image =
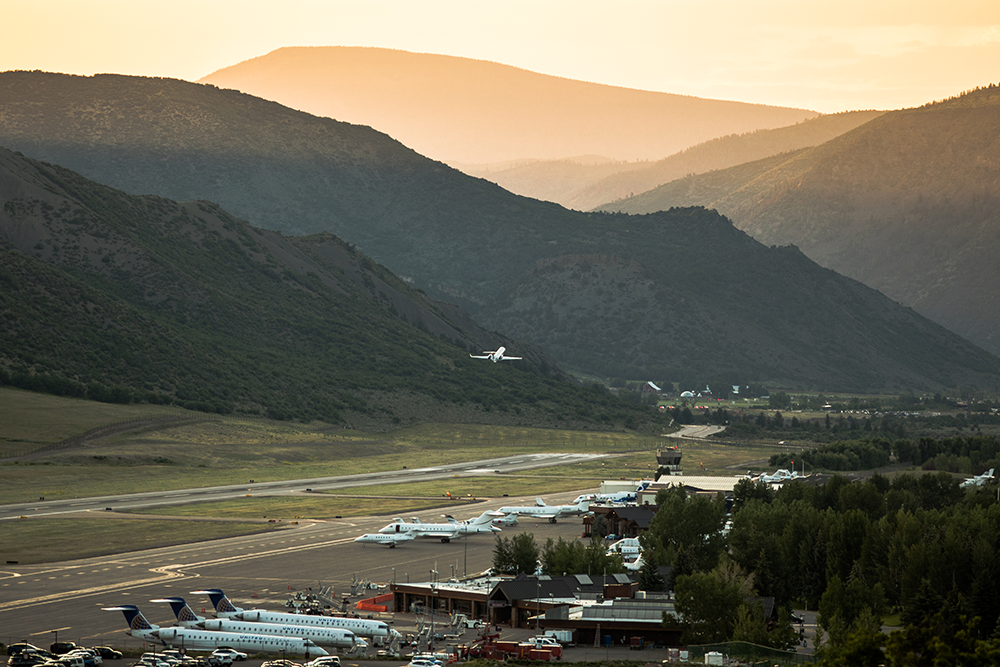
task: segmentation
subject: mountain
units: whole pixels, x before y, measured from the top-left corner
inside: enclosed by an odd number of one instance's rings
[[[421,156],[373,129],[308,115],[245,94],[180,81],[107,75],[82,77],[31,72],[0,73],[0,143],[75,170],[90,178],[136,194],[154,193],[181,201],[210,200],[257,226],[290,235],[335,234],[431,297],[457,304],[485,327],[538,344],[561,365],[581,374],[669,382],[740,384],[763,381],[823,389],[936,390],[967,384],[994,386],[1000,373],[1000,361],[866,287],[813,264],[794,248],[770,248],[755,241],[712,210],[680,209],[639,216],[571,212],[557,205],[521,197]]]
[[[376,48],[332,47],[286,47],[210,74],[199,81],[252,94],[315,115],[368,126],[385,132],[423,155],[449,162],[486,163],[529,158],[555,159],[592,154],[619,160],[657,159],[718,136],[789,125],[819,115],[811,111],[691,97],[596,84],[540,74],[496,63],[457,57]]]
[[[1000,86],[990,85],[955,98],[917,108],[887,113],[854,130],[815,147],[746,164],[723,171],[677,180],[632,198],[602,206],[601,210],[643,213],[678,206],[701,205],[715,208],[764,244],[795,244],[814,261],[877,289],[993,353],[1000,354],[1000,273],[991,268],[1000,252]]]
[[[716,138],[653,162],[629,162],[589,157],[542,161],[538,160],[522,161],[511,164],[468,165],[451,163],[455,167],[468,174],[489,180],[514,193],[554,202],[578,210],[591,210],[611,201],[627,198],[682,177],[726,168],[797,149],[819,145],[881,115],[880,111],[856,111],[821,116],[784,127]]]
[[[155,196],[131,196],[88,180],[71,171],[0,149],[0,384],[112,402],[174,403],[203,411],[251,413],[277,418],[318,419],[377,431],[423,421],[565,426],[658,428],[659,416],[650,408],[576,386],[534,346],[486,332],[455,307],[432,301],[330,233],[294,238],[252,227],[207,201],[179,203]],[[497,365],[468,358],[468,352],[505,344],[525,359]]]

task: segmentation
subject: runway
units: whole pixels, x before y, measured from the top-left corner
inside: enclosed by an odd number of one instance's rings
[[[22,516],[41,517],[112,508],[119,511],[137,508],[196,502],[206,502],[245,497],[248,493],[257,496],[270,496],[314,490],[342,489],[379,484],[392,484],[460,477],[491,475],[573,463],[608,456],[602,454],[539,453],[436,466],[350,475],[221,486],[70,499],[42,500],[26,503],[0,505],[0,521],[17,519]]]
[[[197,613],[212,613],[208,597],[189,594],[192,590],[221,587],[238,606],[279,609],[293,591],[332,585],[338,594],[350,592],[351,577],[383,584],[396,581],[426,581],[434,569],[441,579],[482,571],[491,566],[494,540],[485,533],[445,544],[433,539],[419,539],[392,549],[377,545],[363,547],[352,540],[362,533],[376,531],[390,521],[391,515],[304,522],[282,531],[56,563],[0,566],[0,642],[9,643],[24,640],[46,647],[56,639],[90,645],[107,644],[121,648],[140,648],[140,642],[125,635],[125,622],[121,612],[103,612],[100,608],[135,603],[151,623],[169,625],[175,621],[168,605],[149,603],[151,599],[173,596],[185,597]],[[503,536],[532,531],[540,548],[548,537],[570,539],[582,534],[581,519],[573,518],[555,523],[524,521],[517,527],[504,529]],[[435,520],[442,514],[451,513],[461,520],[505,504],[533,502],[534,495],[463,504],[417,514],[425,521]],[[549,503],[567,502],[583,490],[544,496]]]

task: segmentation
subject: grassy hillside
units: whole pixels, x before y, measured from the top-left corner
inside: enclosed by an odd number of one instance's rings
[[[569,419],[575,424],[649,426],[660,419],[647,408],[574,387],[544,356],[530,346],[482,331],[452,306],[435,303],[331,234],[294,239],[257,229],[206,202],[177,203],[158,197],[135,197],[92,182],[68,170],[0,150],[0,309],[5,325],[0,331],[0,383],[114,403],[172,404],[204,411],[266,415],[278,419],[316,419],[370,429],[429,420],[553,424]],[[467,354],[497,340],[523,352],[523,362],[498,365],[471,359]],[[575,414],[583,404],[587,415]]]
[[[406,309],[423,298],[411,285],[461,307],[484,326],[538,344],[559,363],[583,374],[689,384],[767,382],[855,390],[936,390],[963,384],[996,385],[1000,362],[858,284],[808,262],[797,251],[760,245],[710,210],[669,210],[649,216],[584,214],[516,195],[427,159],[372,129],[312,116],[236,92],[178,81],[117,76],[76,77],[32,72],[0,73],[0,142],[134,193],[155,193],[185,201],[208,199],[265,229],[279,229],[284,234],[336,234],[403,279],[377,278],[389,288],[367,287],[362,277],[347,281],[327,275],[327,254],[341,255],[353,268],[367,259],[351,258],[350,247],[319,236],[306,240],[234,227],[216,206],[188,203],[175,212],[158,211],[155,197],[138,200],[160,229],[174,234],[164,222],[177,216],[198,250],[188,267],[200,279],[208,268],[197,263],[225,259],[234,276],[225,293],[248,292],[230,317],[262,329],[255,345],[265,336],[308,358],[334,341],[343,346],[344,375],[323,377],[313,363],[301,370],[334,398],[347,387],[380,388],[397,398],[411,380],[419,396],[434,395],[462,384],[462,396],[478,396],[483,406],[501,402],[488,378],[518,378],[524,369],[507,367],[439,379],[433,360],[449,354],[408,341],[412,321],[463,346],[490,347],[451,306],[422,306],[417,320]],[[383,304],[387,325],[371,338],[392,354],[364,354],[344,319],[322,310],[291,333],[244,307],[274,298],[281,313],[310,311],[318,287],[310,272],[330,291],[364,290],[369,301]],[[161,301],[185,320],[225,330],[228,319],[214,320],[201,283],[175,277],[171,242],[156,253],[165,260],[143,286],[143,300]],[[99,252],[88,255],[90,265],[138,272],[125,252],[94,236]],[[244,375],[274,354],[236,347],[242,365],[221,376]],[[43,239],[26,237],[17,247],[45,258],[57,256]],[[176,284],[191,303],[158,292],[159,283]],[[419,372],[392,368],[398,358],[412,360]],[[517,398],[530,403],[542,395],[525,387]],[[530,365],[543,375],[550,371],[540,354]],[[384,371],[393,382],[374,384],[369,373]],[[345,396],[328,405],[336,410],[352,405]],[[245,378],[249,384],[267,384],[266,375]],[[420,401],[397,401],[401,403],[422,412]],[[204,230],[196,224],[200,216],[212,222]],[[200,392],[185,400],[208,401]],[[294,395],[294,382],[280,389]]]
[[[992,352],[1000,354],[1000,274],[986,269],[999,252],[995,231],[1000,218],[1000,87],[990,86],[948,101],[889,113],[818,147],[742,165],[720,172],[681,179],[601,209],[641,213],[683,205],[702,205],[715,208],[765,244],[796,244],[810,259],[880,290]]]

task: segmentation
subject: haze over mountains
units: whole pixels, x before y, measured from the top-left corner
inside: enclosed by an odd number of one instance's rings
[[[822,116],[785,127],[717,138],[652,162],[619,162],[589,158],[575,158],[546,161],[525,161],[511,165],[453,165],[466,173],[493,181],[511,192],[558,203],[577,210],[592,210],[608,202],[639,194],[681,177],[723,169],[792,150],[819,145],[881,115],[879,111],[861,111]]]
[[[173,80],[108,75],[81,77],[33,72],[0,73],[0,143],[134,193],[157,193],[178,200],[208,199],[262,227],[288,234],[335,233],[429,294],[459,304],[484,326],[539,344],[558,361],[579,372],[608,377],[730,384],[765,381],[791,386],[855,389],[935,390],[962,385],[996,386],[1000,361],[866,287],[815,265],[794,249],[762,246],[713,212],[700,209],[675,210],[643,216],[574,213],[556,205],[520,197],[421,156],[377,130],[304,114],[245,94]]]
[[[604,210],[643,213],[676,206],[702,205],[717,209],[757,239],[766,244],[796,244],[810,259],[873,287],[996,354],[1000,352],[1000,272],[995,269],[1000,246],[1000,87],[992,85],[952,99],[914,109],[890,112],[818,146],[739,165],[726,170],[678,179],[645,193],[600,207]]]
[[[785,126],[819,115],[812,111],[708,99],[616,87],[548,76],[497,63],[448,56],[375,48],[333,46],[283,48],[210,74],[198,81],[238,90],[320,116],[375,127],[425,156],[451,163],[486,163],[525,159],[560,159],[582,155],[597,155],[620,161],[659,159],[696,144],[724,135]]]

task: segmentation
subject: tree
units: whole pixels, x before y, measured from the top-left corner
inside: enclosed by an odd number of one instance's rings
[[[670,622],[679,624],[683,631],[682,643],[713,643],[727,640],[731,637],[736,621],[738,608],[754,593],[752,575],[748,575],[736,564],[725,559],[712,571],[678,576],[675,587],[675,608],[680,618],[664,619]]]
[[[725,519],[725,502],[721,495],[711,498],[701,495],[689,498],[686,489],[681,485],[659,490],[656,500],[658,509],[647,532],[641,538],[647,558],[662,562],[671,562],[682,549],[687,549],[691,558],[691,571],[708,571],[715,567],[725,547],[725,538],[721,532]]]
[[[659,571],[659,567],[654,562],[644,560],[638,574],[638,583],[639,589],[649,592],[661,592],[667,590],[667,585],[665,580]]]
[[[521,533],[510,538],[497,536],[494,549],[493,568],[495,574],[506,574],[515,575],[520,573],[533,574],[538,569],[539,551],[532,533]]]

